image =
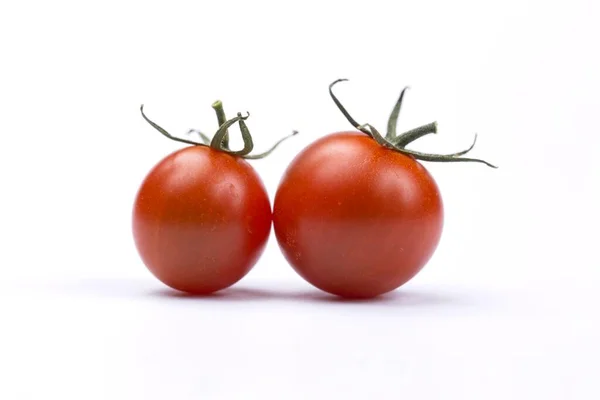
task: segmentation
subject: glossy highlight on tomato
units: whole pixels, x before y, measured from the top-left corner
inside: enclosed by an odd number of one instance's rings
[[[330,85],[330,94],[338,108],[358,131],[345,131],[327,135],[308,146],[291,162],[282,178],[275,197],[273,221],[277,241],[285,257],[298,274],[317,288],[332,294],[348,298],[371,298],[396,289],[414,277],[429,261],[438,245],[442,234],[444,212],[441,194],[435,181],[419,160],[445,162],[479,162],[494,167],[483,160],[461,157],[473,148],[447,155],[427,154],[405,149],[406,145],[423,136],[437,131],[437,123],[428,124],[400,135],[396,135],[396,124],[405,90],[401,94],[390,116],[385,137],[369,124],[358,124],[340,103],[331,90],[339,80]]]

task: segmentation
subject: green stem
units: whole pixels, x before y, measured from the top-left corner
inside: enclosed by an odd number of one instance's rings
[[[403,154],[411,156],[418,160],[437,162],[472,162],[481,163],[493,168],[498,168],[490,163],[480,159],[460,157],[470,151],[475,146],[476,136],[472,145],[467,149],[456,153],[448,154],[430,154],[407,149],[403,147],[414,140],[427,134],[437,132],[437,124],[434,122],[404,133],[399,137],[393,139],[389,137],[390,134],[395,136],[395,124],[406,88],[403,90],[388,122],[388,133],[385,138],[376,128],[369,124],[358,124],[350,115],[341,103],[333,93],[332,87],[339,82],[345,81],[348,79],[338,79],[329,85],[329,94],[338,108],[350,123],[357,129],[373,138],[380,145]]]
[[[198,130],[194,129],[190,129],[187,133],[189,135],[193,134],[197,134],[199,136],[203,143],[207,145],[210,144],[211,139],[205,134],[202,132]]]
[[[391,141],[397,147],[405,147],[412,142],[428,134],[437,133],[437,122],[434,122],[427,124],[405,132]]]
[[[387,140],[393,141],[397,136],[396,131],[399,114],[403,100],[404,95],[406,91],[409,87],[407,86],[402,90],[398,100],[395,105],[392,111],[388,120],[388,127],[386,137]]]
[[[246,124],[244,119],[240,113],[236,114],[241,118],[238,122],[240,129],[244,145],[243,149],[239,151],[233,151],[229,149],[230,154],[241,156],[247,156],[253,150],[254,146],[253,142],[252,137]]]
[[[435,154],[429,154],[401,148],[395,148],[398,152],[410,155],[419,160],[434,162],[474,162],[481,163],[493,168],[498,168],[498,167],[486,161],[480,159],[468,158],[462,158],[457,156],[457,154],[465,154],[465,151],[457,153],[443,155]]]
[[[215,111],[217,116],[219,127],[220,127],[227,121],[226,114],[225,114],[222,102],[219,99],[212,104],[212,107]],[[226,130],[224,135],[223,138],[223,148],[228,149],[229,147],[229,137],[228,130]]]
[[[241,122],[249,117],[249,113],[245,116],[238,112],[237,116],[229,120],[222,124],[214,136],[211,142],[210,147],[222,151],[226,152],[233,155],[243,156],[247,154],[252,151],[253,147],[253,143],[250,135],[245,124],[240,123],[240,127],[242,132],[242,136],[244,141],[244,147],[242,150],[235,152],[231,151],[229,148],[225,148],[223,144],[223,138],[226,134],[229,127],[236,123]]]
[[[468,153],[469,152],[473,149],[477,141],[477,134],[475,134],[474,137],[473,141],[470,147],[466,149],[455,153],[449,154],[449,156],[456,157],[458,157]]]
[[[299,132],[294,130],[291,134],[282,138],[275,143],[271,148],[264,152],[259,154],[253,155],[247,155],[243,158],[248,159],[262,159],[271,154],[280,144],[293,136],[297,135],[298,133]]]
[[[148,118],[144,112],[144,105],[140,105],[140,112],[145,121],[167,138],[183,143],[198,146],[206,146],[211,148],[228,154],[246,159],[261,159],[268,155],[284,141],[298,133],[297,131],[293,131],[293,133],[279,140],[269,149],[263,153],[255,155],[250,155],[254,146],[252,137],[245,121],[251,115],[248,113],[244,116],[239,112],[235,118],[224,120],[225,116],[222,104],[219,100],[212,104],[220,124],[217,131],[211,140],[202,132],[192,129],[187,134],[196,133],[202,141],[202,143],[173,136],[160,126]],[[240,151],[232,151],[229,147],[227,140],[228,134],[228,129],[237,122],[239,124],[244,146]]]
[[[329,93],[331,97],[335,104],[345,117],[351,125],[360,131],[372,137],[372,133],[368,130],[364,128],[367,124],[361,125],[352,117],[332,91],[333,86],[340,82],[348,81],[348,79],[338,79],[329,85]]]
[[[144,111],[144,107],[143,103],[140,107],[140,110],[141,114],[145,121],[162,134],[168,138],[172,140],[187,144],[196,145],[206,145],[202,143],[197,143],[197,142],[176,137],[172,135],[163,128],[151,120],[145,115]]]

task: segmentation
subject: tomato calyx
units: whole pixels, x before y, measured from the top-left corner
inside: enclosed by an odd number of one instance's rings
[[[334,94],[332,89],[338,82],[348,81],[348,79],[339,79],[329,84],[329,93],[335,104],[352,126],[369,136],[382,146],[398,152],[411,156],[417,160],[437,162],[473,162],[482,163],[493,168],[498,168],[487,161],[475,158],[461,157],[473,149],[476,143],[477,137],[476,133],[474,139],[470,147],[464,150],[455,153],[447,154],[432,154],[406,149],[407,145],[424,136],[433,133],[437,133],[437,122],[433,122],[405,132],[399,135],[396,132],[397,122],[405,93],[408,87],[403,89],[389,117],[388,122],[386,135],[384,136],[375,128],[371,125],[367,123],[363,124],[359,124],[349,113]]]
[[[253,140],[245,121],[249,118],[250,114],[248,111],[245,116],[238,112],[236,117],[227,120],[221,100],[217,100],[211,105],[217,116],[219,127],[212,139],[202,132],[195,129],[191,129],[186,133],[189,135],[194,134],[198,135],[200,142],[175,136],[171,134],[163,128],[148,118],[144,112],[144,105],[140,105],[140,111],[143,119],[159,132],[169,139],[179,142],[196,146],[204,146],[239,157],[246,159],[262,159],[270,154],[284,141],[298,133],[297,131],[293,131],[290,135],[284,137],[279,140],[266,151],[259,154],[250,154],[254,148]],[[239,125],[244,147],[240,150],[232,150],[229,146],[229,128],[237,123]]]

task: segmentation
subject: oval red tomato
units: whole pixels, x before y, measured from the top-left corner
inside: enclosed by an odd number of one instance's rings
[[[196,294],[207,294],[230,286],[246,275],[256,262],[264,249],[270,232],[272,215],[269,199],[261,180],[252,167],[244,159],[206,146],[194,146],[184,148],[171,154],[158,163],[143,181],[136,198],[133,213],[133,231],[136,246],[146,266],[161,281],[174,289]]]
[[[418,273],[431,257],[440,239],[443,222],[442,200],[436,183],[426,169],[412,157],[381,146],[368,136],[357,132],[342,132],[327,136],[315,142],[298,155],[285,172],[277,192],[274,205],[274,228],[279,245],[289,263],[305,279],[316,287],[333,294],[354,298],[373,297],[390,291],[402,285]]]

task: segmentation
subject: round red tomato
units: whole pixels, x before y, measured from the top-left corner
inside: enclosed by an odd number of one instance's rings
[[[244,159],[204,146],[195,146],[182,149],[168,156],[156,165],[143,182],[135,201],[133,216],[133,230],[136,246],[146,266],[161,281],[174,289],[197,294],[205,294],[229,287],[246,275],[257,261],[265,247],[271,227],[271,209],[269,199],[261,180],[254,170]]]
[[[437,122],[427,124],[398,135],[396,127],[406,87],[401,93],[390,115],[385,136],[369,124],[359,124],[344,107],[332,91],[333,86],[347,79],[338,79],[329,85],[329,93],[334,103],[351,125],[360,132],[341,132],[327,136],[310,145],[294,159],[283,176],[275,197],[273,220],[278,243],[290,264],[303,278],[321,290],[344,297],[359,298],[374,297],[397,288],[415,276],[433,255],[441,237],[443,221],[442,199],[435,181],[418,160],[440,162],[476,162],[497,168],[486,161],[463,156],[472,150],[475,142],[468,149],[450,154],[431,154],[406,149],[407,145],[426,135],[437,132]]]
[[[287,260],[301,276],[316,287],[333,294],[354,298],[373,297],[390,291],[402,285],[418,273],[431,257],[440,239],[443,222],[442,200],[436,183],[424,167],[411,157],[381,146],[371,138],[359,132],[342,132],[324,137],[308,147],[296,157],[285,172],[275,197],[273,222],[278,242]]]
[[[245,122],[248,117],[238,113],[237,117],[227,120],[221,101],[213,103],[219,123],[219,128],[212,139],[198,131],[201,142],[175,137],[145,116],[142,105],[140,110],[144,119],[164,136],[176,141],[194,145],[175,152],[160,161],[150,172],[143,182],[135,200],[133,215],[133,234],[138,251],[147,268],[161,281],[174,289],[195,294],[208,294],[231,286],[247,274],[257,261],[264,249],[271,229],[272,217],[270,202],[263,183],[255,171],[244,159],[259,159],[268,155],[287,137],[280,140],[266,152],[252,156],[253,141]],[[231,150],[228,143],[228,130],[235,123],[239,124],[245,148],[237,151]]]
[[[369,298],[388,292],[404,284],[418,273],[432,256],[440,240],[443,223],[443,207],[438,187],[429,173],[417,160],[440,162],[476,162],[495,167],[486,161],[463,156],[472,150],[475,142],[468,149],[452,154],[429,154],[406,149],[407,145],[423,136],[437,132],[437,123],[431,123],[397,135],[396,126],[406,87],[402,92],[390,115],[385,136],[369,124],[360,124],[352,117],[333,93],[332,86],[346,79],[338,79],[329,86],[329,93],[335,104],[345,117],[359,132],[341,132],[324,137],[303,150],[289,166],[283,177],[275,197],[273,222],[279,246],[294,269],[311,284],[329,293],[352,298]]]

